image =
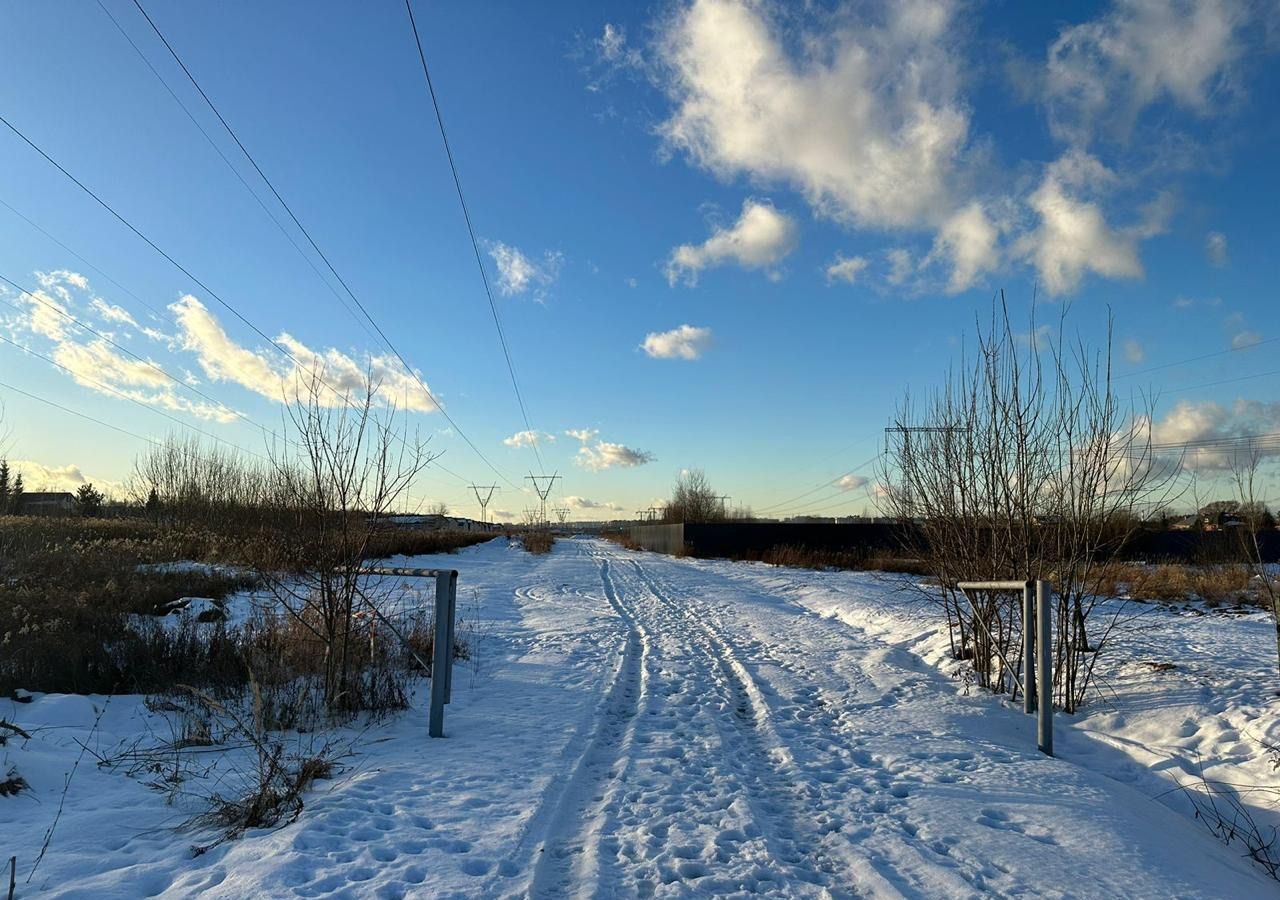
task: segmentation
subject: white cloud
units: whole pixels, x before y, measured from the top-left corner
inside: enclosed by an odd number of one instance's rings
[[[1134,339],[1126,339],[1123,344],[1123,351],[1126,361],[1131,364],[1139,364],[1145,361],[1146,357],[1144,348],[1140,342]]]
[[[1227,237],[1222,232],[1212,231],[1206,235],[1205,252],[1210,263],[1216,267],[1224,267],[1229,262]]]
[[[582,510],[622,511],[623,507],[615,503],[607,501],[598,501],[588,498],[570,495],[564,498],[565,505],[573,509]]]
[[[597,429],[569,429],[564,432],[565,435],[570,437],[583,443],[587,443],[594,439],[599,433]]]
[[[1106,14],[1094,20],[1065,29],[1049,48],[1045,82],[1045,94],[1052,132],[1060,138],[1082,146],[1100,133],[1108,137],[1125,139],[1143,110],[1163,99],[1206,116],[1219,107],[1218,94],[1231,89],[1232,67],[1242,54],[1241,30],[1248,18],[1246,5],[1232,0],[1182,0],[1173,3],[1156,0],[1118,0]]]
[[[1236,350],[1246,348],[1258,343],[1263,339],[1262,334],[1256,331],[1246,329],[1238,332],[1233,335],[1231,341],[1231,349]]]
[[[500,293],[509,296],[518,295],[533,290],[537,292],[544,291],[553,284],[558,276],[563,260],[561,253],[546,252],[541,263],[536,263],[516,247],[500,242],[493,242],[487,247],[500,275],[497,282]]]
[[[943,222],[937,234],[931,252],[925,260],[926,264],[944,258],[950,261],[951,269],[946,290],[953,295],[971,287],[979,276],[996,268],[1001,260],[998,246],[999,230],[989,217],[982,203],[974,201],[959,210]]]
[[[826,278],[829,283],[839,280],[853,285],[860,274],[869,264],[868,260],[861,256],[846,257],[838,252],[834,259],[825,269]]]
[[[126,325],[138,329],[138,324],[130,313],[122,307],[111,304],[99,297],[94,297],[91,301],[91,306],[102,320],[114,324]]]
[[[737,174],[794,184],[820,213],[858,226],[911,227],[938,220],[950,209],[949,181],[968,134],[968,113],[957,97],[957,65],[950,51],[953,3],[927,0],[891,6],[880,21],[853,21],[848,14],[833,15],[814,30],[787,42],[764,4],[718,0],[696,0],[673,17],[659,37],[658,51],[667,68],[664,86],[677,109],[659,130],[669,148],[684,152],[692,161],[726,178]]]
[[[530,447],[555,442],[555,436],[544,432],[540,433],[534,430],[524,430],[516,433],[502,440],[506,446],[515,448]]]
[[[579,449],[575,458],[575,464],[593,471],[600,471],[615,467],[631,468],[646,464],[656,459],[652,453],[633,449],[620,444],[601,441],[597,441],[594,447],[585,444]]]
[[[1185,400],[1179,401],[1172,410],[1152,425],[1151,435],[1154,445],[1214,442],[1248,435],[1280,432],[1280,402],[1267,402],[1238,399],[1228,406],[1212,401],[1197,403]],[[1244,441],[1237,447],[1216,446],[1167,449],[1156,451],[1166,458],[1181,459],[1185,468],[1204,471],[1227,470],[1237,463],[1246,461],[1247,455],[1256,452],[1261,456],[1278,456],[1280,452],[1273,444],[1262,444],[1254,448]]]
[[[832,484],[837,487],[845,491],[853,490],[865,487],[870,482],[869,478],[863,476],[851,474],[846,474]]]
[[[126,497],[125,485],[121,482],[87,476],[79,465],[73,463],[60,466],[45,464],[30,460],[9,460],[11,476],[22,473],[25,491],[57,491],[74,492],[81,486],[87,483],[91,483],[111,497]]]
[[[669,331],[648,333],[641,348],[652,358],[694,360],[698,359],[710,344],[712,337],[711,329],[683,324]]]
[[[322,405],[340,406],[362,394],[368,379],[376,386],[375,399],[384,405],[419,412],[434,412],[438,407],[415,377],[406,372],[395,357],[370,355],[360,362],[333,347],[316,352],[287,333],[282,333],[274,339],[297,360],[274,360],[273,352],[252,350],[239,344],[228,335],[217,318],[194,296],[186,295],[168,307],[175,317],[179,329],[178,340],[182,349],[194,353],[205,376],[213,382],[230,381],[275,402],[283,402],[300,381],[316,375],[325,387],[316,398]]]
[[[668,281],[673,286],[682,279],[688,284],[695,284],[700,270],[731,262],[748,269],[773,267],[787,256],[795,246],[797,229],[793,220],[773,207],[770,203],[749,199],[744,202],[739,219],[729,228],[717,228],[707,240],[698,245],[684,244],[674,249],[665,269]]]
[[[886,278],[889,284],[897,286],[903,284],[910,276],[915,268],[911,253],[907,249],[899,247],[890,249],[885,253],[890,265],[890,271]]]
[[[1144,271],[1137,252],[1139,239],[1155,235],[1164,227],[1161,218],[1168,211],[1162,206],[1151,206],[1146,220],[1128,229],[1117,229],[1108,224],[1098,203],[1086,198],[1115,180],[1115,176],[1095,158],[1080,151],[1069,151],[1047,167],[1043,181],[1030,198],[1030,205],[1040,219],[1039,227],[1018,241],[1018,250],[1033,263],[1047,291],[1054,296],[1075,290],[1085,273],[1091,272],[1111,278],[1140,278]]]

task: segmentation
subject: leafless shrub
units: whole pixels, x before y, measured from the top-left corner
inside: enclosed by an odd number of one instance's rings
[[[1246,796],[1267,798],[1274,804],[1280,796],[1280,790],[1269,787],[1242,787],[1219,781],[1209,781],[1200,771],[1193,780],[1178,782],[1178,786],[1193,806],[1195,819],[1201,822],[1226,846],[1241,845],[1249,857],[1274,879],[1280,880],[1280,834],[1276,827],[1262,825],[1242,798]]]
[[[555,542],[555,537],[547,530],[529,530],[522,533],[520,537],[522,545],[526,552],[537,555],[546,554],[550,552]]]
[[[1081,340],[1069,343],[1060,320],[1056,339],[1040,348],[1033,320],[1027,338],[1015,332],[1002,298],[994,307],[990,325],[978,329],[977,355],[949,373],[942,387],[919,403],[906,396],[891,423],[881,464],[882,504],[888,514],[918,527],[907,530],[910,554],[927,562],[942,588],[941,601],[956,657],[972,658],[980,685],[1004,688],[1000,658],[1018,659],[1020,605],[1007,595],[978,597],[976,612],[955,586],[963,580],[1052,580],[1057,594],[1054,681],[1056,702],[1070,712],[1084,700],[1096,660],[1113,623],[1092,630],[1088,620],[1099,599],[1093,592],[1095,568],[1113,558],[1139,524],[1139,510],[1167,504],[1178,465],[1155,457],[1150,436],[1151,404],[1144,399],[1124,401],[1112,385],[1110,329],[1103,349],[1092,350]]]

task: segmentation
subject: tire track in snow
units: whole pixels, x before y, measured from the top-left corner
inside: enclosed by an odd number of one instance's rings
[[[916,690],[901,681],[884,693],[874,681],[844,684],[829,671],[817,671],[804,653],[781,653],[789,641],[783,628],[772,643],[750,638],[750,650],[800,684],[789,704],[776,711],[757,686],[732,639],[716,623],[710,606],[699,607],[692,595],[663,591],[654,577],[633,560],[637,573],[685,621],[701,630],[714,648],[713,653],[734,674],[762,713],[759,718],[786,767],[795,804],[819,827],[811,830],[817,860],[833,858],[858,886],[877,894],[936,890],[940,886],[915,883],[915,874],[922,862],[946,883],[948,892],[991,891],[999,870],[954,850],[955,840],[920,840],[920,828],[908,811],[907,799],[920,779],[899,766],[887,767],[882,760],[862,748],[864,732],[893,732],[890,710]],[[830,623],[797,606],[794,612],[804,620],[812,627],[831,628]],[[848,703],[862,685],[881,695],[869,703]],[[896,835],[886,843],[876,839],[877,850],[862,842],[873,836]],[[873,648],[871,656],[898,653],[894,647]]]
[[[601,878],[601,867],[612,863],[600,850],[602,823],[616,799],[618,779],[627,762],[634,737],[636,718],[646,691],[645,660],[648,650],[647,635],[618,599],[606,559],[600,559],[600,574],[606,598],[628,628],[618,666],[596,715],[596,725],[587,746],[554,806],[538,810],[546,819],[534,829],[541,832],[527,893],[530,897],[593,896]]]
[[[815,798],[806,789],[808,782],[791,752],[772,726],[771,709],[730,643],[707,621],[660,584],[638,561],[631,560],[636,575],[661,610],[693,641],[692,646],[704,657],[712,682],[724,692],[723,698],[730,715],[716,717],[729,757],[722,761],[733,766],[746,792],[754,815],[761,825],[775,863],[789,870],[796,884],[825,885],[824,896],[857,896],[850,888],[832,893],[833,886],[851,884],[852,875],[823,849],[822,841],[834,828],[821,821],[814,830]]]

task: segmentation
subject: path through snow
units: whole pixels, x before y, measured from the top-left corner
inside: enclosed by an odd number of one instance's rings
[[[703,895],[808,897],[909,896],[1164,897],[1275,896],[1277,887],[1188,819],[1135,788],[1097,773],[1105,745],[1052,760],[1035,752],[1032,721],[986,696],[963,696],[956,683],[888,636],[818,609],[810,595],[771,583],[770,570],[633,553],[601,541],[561,540],[550,557],[532,558],[498,541],[451,559],[493,623],[487,672],[456,675],[446,741],[428,741],[420,708],[370,735],[351,773],[310,797],[301,821],[281,831],[258,833],[194,859],[183,851],[187,841],[157,842],[154,831],[166,818],[154,795],[96,771],[67,805],[71,819],[108,829],[103,802],[134,810],[123,835],[80,833],[55,839],[39,887],[81,896],[373,896],[626,897]],[[32,854],[40,836],[2,825],[0,851]],[[44,697],[14,714],[35,727],[58,698]],[[53,804],[41,804],[22,808],[34,823]],[[45,740],[52,760],[64,738],[55,731]],[[867,587],[865,604],[879,604],[884,588]],[[61,788],[51,773],[37,791]]]

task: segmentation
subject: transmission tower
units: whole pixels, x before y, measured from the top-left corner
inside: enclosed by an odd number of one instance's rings
[[[561,478],[557,474],[536,476],[531,473],[526,479],[531,481],[540,500],[540,521],[544,526],[548,523],[547,514],[547,500],[553,488],[555,482]]]
[[[477,500],[481,510],[481,524],[487,524],[487,506],[497,488],[497,485],[479,486],[472,484],[470,486],[475,494]],[[487,492],[482,499],[481,495],[481,491]]]
[[[571,509],[567,507],[557,507],[552,510],[557,516],[558,521],[561,525],[565,524],[571,511]]]

